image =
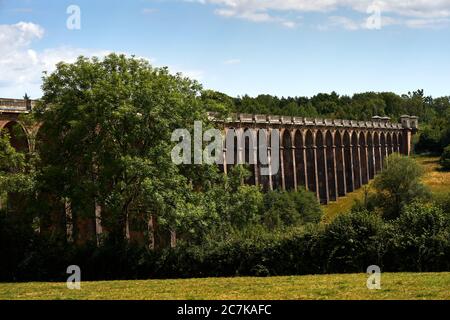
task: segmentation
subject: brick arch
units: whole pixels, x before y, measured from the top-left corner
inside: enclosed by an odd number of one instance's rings
[[[296,172],[297,184],[305,187],[307,186],[306,171],[306,161],[304,141],[304,135],[300,129],[294,131],[295,160],[296,166]]]
[[[19,121],[15,120],[5,121],[0,122],[0,131],[7,132],[10,136],[10,144],[18,151],[22,152],[27,153],[31,151],[31,143],[30,134],[26,127]]]
[[[393,142],[393,151],[394,153],[398,153],[399,151],[399,149],[398,136],[396,132],[394,132],[392,136]]]
[[[336,167],[335,156],[336,148],[332,132],[328,129],[325,134],[326,156],[327,171],[328,185],[328,192],[329,200],[336,201],[338,196],[337,192],[336,171]]]
[[[375,158],[374,145],[373,136],[371,132],[367,132],[367,149],[368,167],[368,171],[369,179],[373,179],[375,175]]]
[[[351,132],[345,130],[343,136],[344,154],[345,172],[346,188],[347,192],[351,192],[354,191],[354,180],[353,161],[351,141]]]
[[[379,173],[381,171],[382,167],[382,161],[381,148],[381,144],[380,137],[378,132],[375,132],[373,137],[374,149],[375,169],[375,174]]]
[[[335,131],[334,142],[336,146],[336,166],[337,186],[338,196],[346,196],[346,174],[344,156],[344,147],[342,135],[340,131]]]
[[[404,143],[404,138],[403,133],[399,132],[398,135],[398,145],[399,153],[404,154],[406,154],[406,149]]]
[[[275,190],[281,190],[282,188],[282,166],[281,149],[277,150],[275,150],[274,146],[276,145],[272,143],[272,136],[271,131],[274,129],[269,129],[269,144],[271,148],[270,150],[271,156],[271,167],[272,173],[271,177],[272,183],[272,189]],[[280,131],[280,136],[278,137],[278,141],[280,148],[281,146],[281,142],[282,136]],[[274,161],[278,161],[278,170],[275,172],[276,169]],[[278,159],[274,158],[276,157],[276,153],[278,153]]]
[[[317,193],[317,186],[316,173],[315,175],[316,169],[316,150],[315,139],[313,131],[307,129],[305,136],[306,158],[306,169],[307,174],[308,190],[312,191]]]
[[[316,133],[316,148],[317,146],[316,152],[317,174],[317,181],[319,198],[322,203],[328,203],[329,199],[328,190],[328,186],[327,169],[325,148],[326,148],[325,140],[323,131],[319,130]]]
[[[363,185],[368,184],[369,180],[368,157],[368,149],[366,137],[364,133],[365,132],[360,132],[359,136],[360,154],[360,159],[361,177],[361,181]]]
[[[229,127],[226,131],[225,144],[226,149],[227,169],[227,173],[231,172],[232,168],[238,163],[239,159],[239,150],[238,146],[239,142],[238,135],[238,129],[233,127]]]
[[[353,130],[351,137],[352,153],[353,165],[354,187],[354,189],[359,189],[361,186],[361,164],[359,150],[360,152],[359,136],[357,132]]]
[[[243,135],[242,142],[243,146],[242,155],[243,161],[246,165],[250,172],[250,176],[245,180],[245,183],[253,185],[256,183],[255,172],[255,165],[256,161],[255,160],[256,140],[254,134],[254,130],[247,127],[243,129]]]
[[[393,150],[392,136],[391,132],[387,132],[386,137],[387,135],[386,139],[387,155],[388,155],[392,154]]]
[[[380,136],[381,154],[381,168],[383,167],[384,161],[384,160],[387,156],[387,147],[386,138],[386,134],[385,132],[381,132]]]
[[[293,146],[292,135],[290,130],[284,130],[282,134],[282,142],[283,162],[284,184],[284,190],[295,190],[294,175],[295,175],[294,168],[293,150]]]
[[[270,184],[269,175],[261,175],[261,168],[263,165],[266,169],[268,167],[266,163],[263,164],[261,157],[263,156],[265,157],[264,162],[268,160],[267,148],[269,144],[268,132],[261,128],[256,130],[258,148],[257,157],[257,168],[256,170],[258,178],[259,184],[262,184],[264,190],[270,190]],[[266,150],[263,155],[262,150]]]

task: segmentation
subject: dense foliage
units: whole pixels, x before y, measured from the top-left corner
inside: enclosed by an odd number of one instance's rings
[[[173,249],[150,250],[124,243],[120,245],[107,242],[99,248],[95,246],[75,247],[69,245],[57,246],[37,237],[28,247],[20,247],[7,263],[0,263],[2,280],[62,280],[66,278],[65,271],[66,265],[75,264],[81,266],[84,280],[117,279],[201,277],[228,276],[263,276],[332,273],[365,272],[367,267],[374,264],[380,266],[385,272],[408,271],[450,271],[450,215],[435,205],[419,203],[415,203],[405,207],[399,217],[390,221],[386,221],[366,211],[355,212],[340,216],[327,226],[314,225],[304,228],[287,229],[282,232],[268,232],[262,227],[256,226],[243,232],[230,233],[226,239],[213,239],[201,245],[192,245],[182,243]],[[18,236],[18,230],[10,229],[6,232],[2,229],[0,235]],[[22,260],[17,258],[17,252],[21,253]]]
[[[440,161],[442,168],[446,170],[450,170],[450,145],[448,145],[444,150],[441,156]]]

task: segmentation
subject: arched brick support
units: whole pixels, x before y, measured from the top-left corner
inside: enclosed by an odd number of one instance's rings
[[[355,190],[354,185],[354,180],[353,157],[353,152],[351,142],[351,138],[350,133],[346,130],[343,135],[344,153],[345,172],[346,188],[347,192],[352,192]]]
[[[307,130],[305,137],[306,155],[307,179],[308,186],[308,190],[312,191],[318,195],[317,180],[317,159],[316,150],[317,148],[315,144],[315,134],[311,130]]]
[[[0,121],[0,132],[5,132],[9,133],[11,146],[15,148],[18,151],[22,152],[27,153],[31,151],[31,140],[30,133],[27,127],[24,126],[21,122],[14,120],[10,121]]]
[[[375,163],[375,174],[378,174],[382,169],[382,153],[381,148],[380,137],[378,132],[375,132],[374,135],[373,140],[374,138],[374,143]]]
[[[385,132],[381,132],[380,136],[381,154],[381,170],[383,169],[384,165],[384,161],[387,156],[387,149],[386,136]]]
[[[283,153],[281,149],[277,151],[272,148],[275,144],[272,143],[271,138],[272,140],[272,135],[270,135],[270,146],[271,146],[269,151],[270,155],[271,169],[271,180],[272,190],[282,190],[282,177]],[[278,169],[276,172],[275,162],[274,164],[275,158],[277,153],[278,153]],[[281,135],[277,138],[281,141],[278,141],[280,148],[281,148],[282,144],[281,138],[282,139]],[[272,130],[271,128],[270,131]]]
[[[282,142],[283,164],[283,190],[295,190],[295,181],[294,161],[292,149],[293,145],[292,144],[292,138],[290,130],[284,130],[282,136]]]
[[[358,133],[354,131],[351,136],[352,151],[353,163],[354,188],[355,189],[353,190],[358,189],[362,186],[361,178],[361,174],[360,153],[360,148],[358,136]]]
[[[368,184],[369,180],[368,158],[368,146],[366,142],[366,138],[364,133],[362,131],[359,135],[360,154],[359,152],[360,158],[361,178],[362,185]]]
[[[307,178],[306,169],[306,157],[305,155],[306,151],[304,141],[304,136],[301,130],[295,130],[294,138],[295,152],[296,173],[297,187],[302,186],[307,187],[307,183],[306,176]]]
[[[375,162],[376,164],[375,157],[375,149],[374,145],[373,136],[371,132],[367,132],[367,142],[368,164],[368,168],[369,180],[373,179],[375,176]]]
[[[330,130],[327,130],[325,136],[326,153],[326,157],[328,189],[328,193],[329,201],[336,201],[338,196],[337,191],[337,184],[336,165],[335,161],[336,157],[336,147],[334,144],[333,135]]]
[[[397,133],[394,132],[393,135],[393,147],[394,153],[398,153],[399,152],[398,137]]]
[[[389,155],[393,153],[393,149],[392,136],[390,132],[388,132],[387,135],[387,155]]]
[[[326,155],[326,146],[324,137],[324,133],[320,130],[316,132],[316,144],[317,150],[316,148],[317,158],[317,181],[319,198],[321,202],[325,204],[329,202],[329,198],[328,177]]]
[[[335,152],[336,158],[336,167],[337,185],[338,195],[342,197],[346,195],[347,191],[346,179],[345,156],[344,152],[345,148],[340,131],[335,131],[335,142],[336,148]]]
[[[263,175],[261,174],[262,166],[267,167],[267,164],[263,164],[261,160],[261,154],[263,149],[265,151],[264,155],[267,159],[268,156],[267,151],[268,142],[268,138],[267,131],[265,131],[261,129],[257,131],[258,150],[257,155],[257,160],[258,166],[257,164],[258,179],[263,188],[263,190],[267,190],[266,191],[271,189],[269,176],[267,175]],[[262,145],[262,148],[258,147]]]
[[[250,172],[250,176],[245,181],[246,184],[254,185],[256,184],[255,173],[255,151],[258,148],[254,145],[254,141],[256,141],[254,134],[254,130],[249,128],[245,128],[243,132],[243,142],[242,140],[243,146],[242,150],[243,154],[242,157],[244,162],[248,168]]]

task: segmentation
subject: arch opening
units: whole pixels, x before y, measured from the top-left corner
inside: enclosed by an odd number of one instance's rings
[[[338,195],[341,196],[345,196],[346,194],[345,166],[344,161],[344,147],[340,132],[336,132],[335,136],[336,154],[336,165],[337,185]]]
[[[306,150],[306,157],[307,175],[308,189],[313,192],[317,192],[315,170],[316,170],[315,165],[315,149],[313,133],[309,129],[306,134],[305,140]]]
[[[333,201],[337,201],[337,188],[336,184],[335,151],[335,147],[333,141],[333,137],[330,131],[327,131],[325,137],[326,151],[327,173],[328,182],[329,196],[329,200]]]
[[[354,180],[353,165],[352,148],[351,146],[350,135],[346,130],[343,137],[344,151],[345,172],[346,188],[347,192],[351,192],[354,191],[354,183],[353,178]]]
[[[326,156],[326,147],[324,143],[324,137],[322,131],[318,131],[316,134],[317,158],[317,174],[318,180],[319,196],[321,203],[328,203],[329,199],[328,192],[327,169]]]
[[[282,138],[283,146],[283,166],[284,174],[285,190],[295,190],[294,179],[294,165],[292,149],[292,143],[291,134],[289,130],[285,130],[283,134],[283,140]]]

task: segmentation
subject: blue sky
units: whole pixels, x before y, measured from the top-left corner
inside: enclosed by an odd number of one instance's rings
[[[310,96],[318,93],[335,91],[342,95],[368,91],[390,91],[401,93],[423,88],[427,94],[435,96],[450,95],[450,1],[442,0],[431,2],[416,0],[404,0],[377,2],[369,0],[133,0],[128,1],[84,0],[63,1],[59,0],[0,0],[0,97],[22,97],[25,91],[34,98],[40,97],[40,77],[43,70],[52,71],[57,60],[73,61],[77,55],[104,55],[112,51],[135,55],[149,59],[155,66],[168,66],[173,72],[180,71],[198,80],[207,88],[218,90],[234,96],[248,94],[253,96],[266,93],[281,96]],[[77,5],[81,12],[81,30],[69,30],[65,24],[69,16],[66,12],[69,5]],[[367,25],[367,19],[371,19],[375,24]]]

